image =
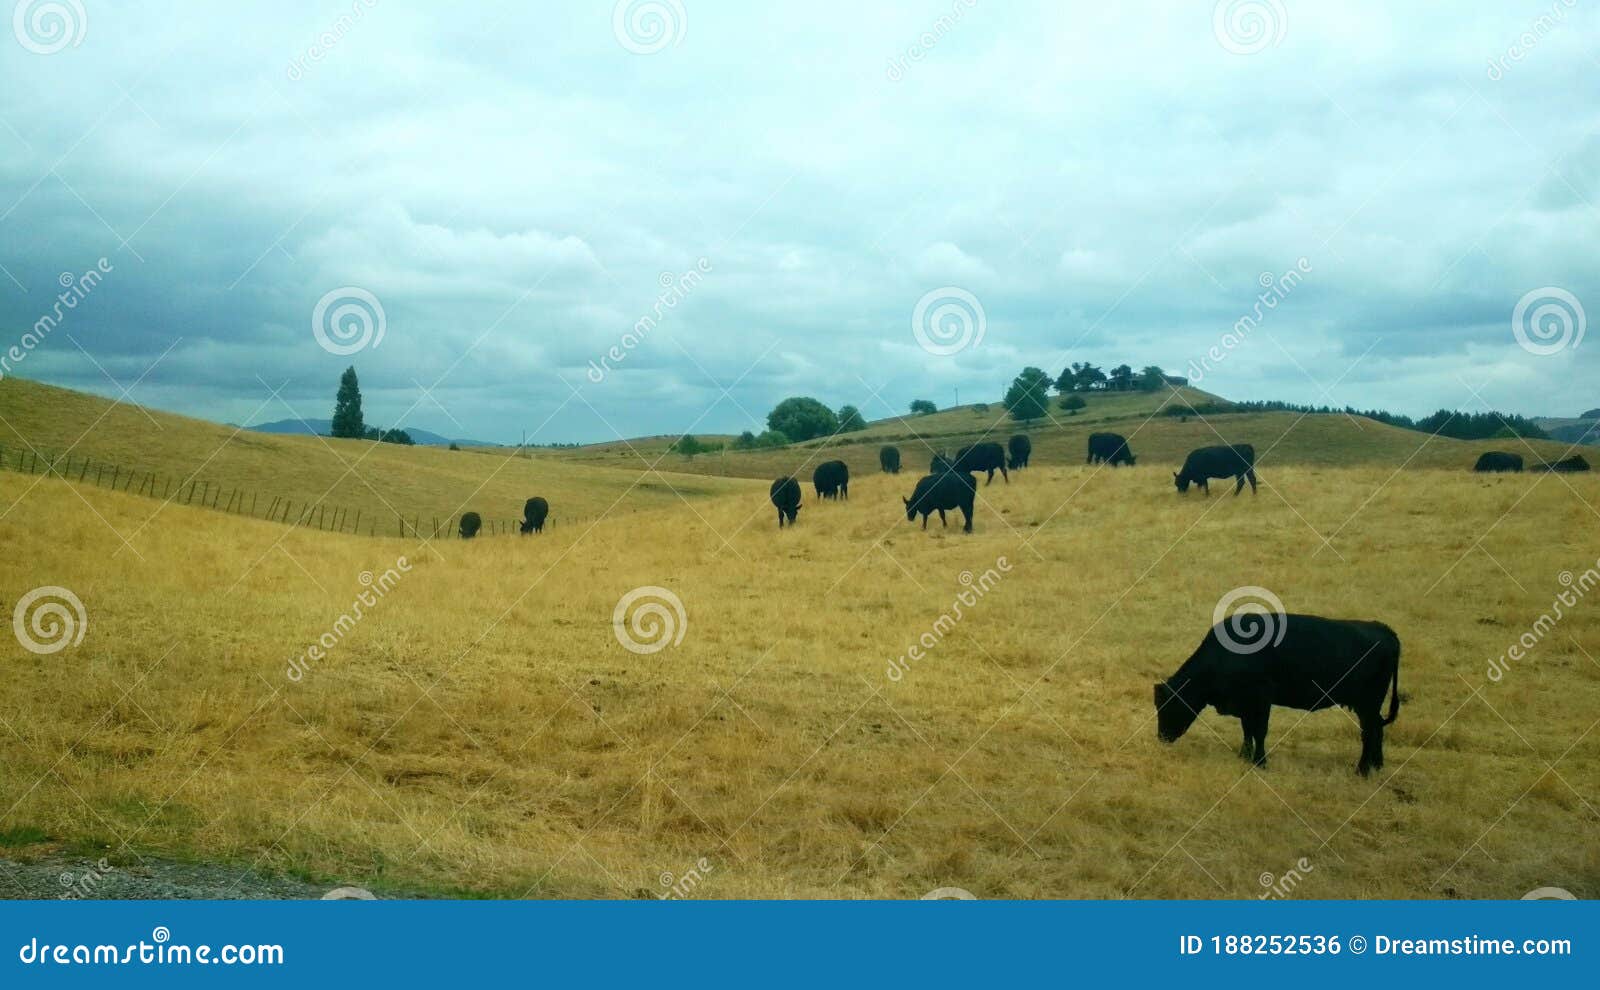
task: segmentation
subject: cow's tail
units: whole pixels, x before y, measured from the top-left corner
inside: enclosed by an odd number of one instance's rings
[[[1398,681],[1400,661],[1400,650],[1398,638],[1396,636],[1390,702],[1388,714],[1383,723],[1386,727],[1396,721],[1400,706],[1400,695],[1398,685]]]

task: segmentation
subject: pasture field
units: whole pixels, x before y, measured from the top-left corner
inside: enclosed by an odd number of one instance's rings
[[[1476,476],[1464,470],[1264,463],[1259,495],[1175,495],[1171,460],[1152,452],[1131,470],[1045,465],[982,489],[974,534],[906,522],[899,501],[915,477],[857,473],[848,502],[818,504],[808,492],[797,527],[779,532],[763,487],[648,508],[527,538],[426,541],[317,533],[175,505],[151,518],[149,499],[0,472],[0,559],[8,613],[26,588],[67,587],[83,604],[82,640],[45,655],[0,640],[9,674],[0,685],[0,837],[13,858],[86,848],[133,869],[143,856],[186,859],[374,888],[497,897],[912,897],[953,885],[981,897],[1234,898],[1293,897],[1514,898],[1541,885],[1600,895],[1600,591],[1540,625],[1568,578],[1597,567],[1600,482],[1589,476]],[[1403,710],[1387,736],[1388,766],[1368,780],[1356,776],[1357,729],[1346,713],[1274,710],[1266,771],[1238,760],[1238,722],[1207,712],[1174,747],[1155,740],[1151,684],[1175,670],[1202,638],[1220,598],[1241,587],[1265,588],[1290,610],[1385,620],[1401,634]],[[666,606],[619,636],[613,610],[640,587]],[[1490,665],[1524,636],[1534,644],[1492,678]],[[385,592],[358,620],[342,619],[369,586]],[[609,473],[575,463],[572,483],[610,484]],[[290,677],[290,666],[325,636],[333,645]],[[145,527],[130,549],[114,535]]]
[[[402,517],[408,534],[412,529],[453,531],[453,521],[465,510],[479,511],[486,523],[507,526],[521,517],[524,500],[536,494],[549,499],[555,526],[578,524],[606,513],[684,504],[708,496],[757,489],[741,481],[672,475],[670,465],[644,475],[633,465],[579,471],[559,460],[517,456],[514,449],[461,451],[319,437],[265,434],[162,412],[21,379],[0,379],[0,452],[6,468],[56,461],[59,472],[76,479],[86,458],[92,463],[85,480],[96,477],[95,465],[114,465],[128,478],[154,472],[172,489],[171,501],[183,503],[180,487],[191,480],[223,494],[237,489],[249,494],[256,515],[264,518],[275,497],[287,500],[287,508],[314,521],[338,510],[353,521],[359,512],[362,533],[399,535]],[[144,520],[122,535],[137,544]]]

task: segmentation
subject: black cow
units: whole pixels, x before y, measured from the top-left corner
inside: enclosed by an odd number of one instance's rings
[[[1558,473],[1586,472],[1590,470],[1590,464],[1580,455],[1574,455],[1558,461],[1543,464],[1543,471]]]
[[[481,528],[481,519],[478,513],[469,511],[462,515],[459,526],[459,534],[461,539],[470,539],[475,537]]]
[[[1009,455],[1009,469],[1014,470],[1027,467],[1031,456],[1031,439],[1025,435],[1019,434],[1011,436],[1008,441]]]
[[[1522,473],[1524,466],[1523,458],[1518,454],[1495,451],[1490,451],[1481,455],[1476,462],[1473,471],[1478,472],[1491,472],[1495,473],[1508,472]]]
[[[998,442],[981,442],[960,449],[951,463],[953,470],[959,473],[987,473],[986,485],[992,483],[993,475],[996,470],[1000,471],[1005,482],[1009,483],[1006,464],[1006,451]]]
[[[801,507],[802,490],[799,483],[794,477],[786,476],[774,480],[769,491],[769,498],[778,511],[778,519],[780,530],[784,527],[786,517],[790,525],[795,523],[797,514]]]
[[[914,521],[917,514],[922,514],[923,527],[926,531],[929,514],[939,512],[942,524],[947,525],[945,514],[947,510],[961,509],[965,518],[964,532],[971,533],[976,493],[976,481],[974,475],[952,471],[940,471],[918,480],[911,498],[904,498],[907,521]]]
[[[834,460],[820,464],[814,472],[813,481],[817,496],[826,499],[848,498],[849,469],[843,461]]]
[[[1115,433],[1092,433],[1088,439],[1088,449],[1087,464],[1105,462],[1115,466],[1122,464],[1135,465],[1136,459],[1129,448],[1125,437]]]
[[[1249,444],[1235,444],[1228,446],[1213,446],[1196,449],[1187,456],[1181,471],[1174,474],[1176,488],[1179,493],[1186,493],[1190,484],[1196,484],[1209,497],[1208,479],[1234,477],[1237,481],[1235,495],[1240,494],[1247,478],[1254,494],[1256,490],[1257,480],[1253,467],[1255,459],[1254,447]]]
[[[520,529],[520,533],[541,533],[549,508],[548,503],[543,497],[534,497],[526,501],[524,509],[524,517]]]
[[[1154,686],[1159,738],[1169,744],[1180,738],[1207,705],[1241,720],[1244,742],[1240,755],[1260,766],[1266,765],[1265,739],[1272,705],[1314,711],[1338,705],[1353,711],[1359,722],[1363,747],[1357,771],[1364,776],[1383,765],[1383,728],[1395,721],[1399,708],[1398,671],[1401,646],[1396,633],[1381,622],[1331,619],[1311,615],[1237,613],[1209,631],[1196,651],[1169,679]],[[1391,694],[1387,718],[1381,714],[1385,693]],[[1241,643],[1235,631],[1244,632],[1250,643]],[[1257,623],[1247,631],[1244,622]]]
[[[898,448],[894,446],[885,446],[880,449],[880,467],[883,473],[899,474],[901,465],[901,457]]]

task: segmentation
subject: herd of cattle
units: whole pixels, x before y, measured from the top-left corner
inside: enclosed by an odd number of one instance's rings
[[[1491,451],[1480,455],[1474,467],[1474,471],[1487,473],[1520,472],[1524,471],[1524,458],[1519,454],[1496,451]],[[1589,472],[1590,466],[1581,455],[1573,455],[1554,462],[1544,462],[1536,465],[1530,470],[1559,473]]]
[[[1400,640],[1396,632],[1381,622],[1333,619],[1308,614],[1237,614],[1213,626],[1187,661],[1173,675],[1153,686],[1158,738],[1170,744],[1182,736],[1207,706],[1240,720],[1243,738],[1240,755],[1260,767],[1266,764],[1265,739],[1272,705],[1314,711],[1339,705],[1356,714],[1363,746],[1356,770],[1364,776],[1383,765],[1383,733],[1398,717]],[[1027,467],[1033,450],[1029,437],[1018,434],[1005,445],[985,441],[961,448],[953,455],[934,453],[927,473],[902,500],[908,522],[920,515],[924,531],[933,512],[947,525],[946,512],[961,510],[964,532],[971,533],[979,472],[990,485],[997,470],[1008,485],[1010,472]],[[1247,481],[1256,492],[1255,447],[1245,443],[1198,448],[1190,452],[1172,479],[1179,494],[1194,486],[1209,495],[1209,480],[1232,478],[1237,496]],[[1125,437],[1114,433],[1093,433],[1088,439],[1086,464],[1133,465],[1137,463]],[[848,500],[849,468],[842,460],[829,460],[814,469],[812,481],[818,500]],[[779,528],[795,524],[802,500],[802,486],[794,476],[773,480],[768,495],[777,512]],[[1520,455],[1492,450],[1479,457],[1473,469],[1479,472],[1522,472],[1525,464]],[[1251,650],[1239,650],[1226,627],[1241,620],[1264,623],[1268,636]],[[520,533],[541,533],[550,508],[544,498],[534,497],[526,501]],[[1579,455],[1537,465],[1532,470],[1564,473],[1589,471],[1589,464]],[[878,460],[883,473],[899,474],[903,460],[897,447],[883,446]],[[460,537],[475,537],[483,524],[477,512],[467,512],[460,521]]]

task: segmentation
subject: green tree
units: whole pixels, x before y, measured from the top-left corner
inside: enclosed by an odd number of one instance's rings
[[[834,412],[817,400],[810,397],[792,397],[782,401],[769,414],[767,420],[769,429],[782,433],[791,441],[798,442],[833,434],[839,430],[839,421]]]
[[[936,405],[932,401],[923,399],[915,399],[910,404],[910,412],[914,415],[919,415],[935,413],[938,411]]]
[[[1063,371],[1056,383],[1057,388],[1061,393],[1091,391],[1097,384],[1107,382],[1107,377],[1101,369],[1087,362],[1076,362]]]
[[[697,454],[708,452],[717,449],[700,442],[691,435],[685,434],[672,444],[669,449],[675,453],[691,458]]]
[[[1079,395],[1074,393],[1063,396],[1059,403],[1060,408],[1067,411],[1071,415],[1076,415],[1079,410],[1085,408],[1087,402]]]
[[[1123,364],[1116,367],[1109,373],[1108,388],[1114,391],[1131,391],[1134,385],[1134,371],[1128,364]]]
[[[742,432],[739,436],[733,443],[734,449],[751,449],[757,446],[757,436],[752,432],[748,430]]]
[[[840,407],[837,413],[838,424],[838,431],[842,433],[863,430],[868,426],[859,411],[855,406],[848,404]]]
[[[1054,385],[1051,377],[1041,369],[1027,366],[1013,381],[1005,394],[1004,405],[1014,419],[1021,421],[1035,420],[1044,416],[1048,413],[1048,390]]]
[[[352,365],[342,374],[336,397],[336,402],[331,423],[331,436],[337,438],[363,438],[367,432],[364,423],[360,388],[355,370]]]
[[[1139,374],[1137,381],[1137,388],[1142,391],[1158,391],[1166,385],[1166,375],[1161,367],[1152,365],[1144,368]]]
[[[767,430],[755,439],[756,446],[763,448],[770,448],[786,446],[791,442],[789,437],[779,431]]]

